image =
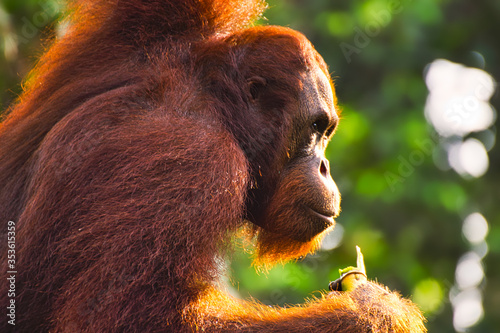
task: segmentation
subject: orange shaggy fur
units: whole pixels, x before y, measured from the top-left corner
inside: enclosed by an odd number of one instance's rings
[[[84,0],[71,2],[67,14],[71,29],[41,57],[19,101],[10,108],[0,127],[0,303],[4,310],[9,302],[6,282],[7,222],[17,222],[16,330],[26,332],[410,332],[426,332],[422,316],[414,304],[372,281],[350,293],[332,292],[296,307],[271,307],[230,297],[217,283],[220,273],[216,258],[227,255],[232,235],[248,223],[248,204],[259,197],[250,195],[256,189],[271,188],[277,179],[260,176],[285,161],[289,139],[284,130],[293,124],[287,112],[303,90],[305,73],[318,68],[329,79],[325,63],[303,35],[285,27],[247,27],[260,16],[266,4],[258,0]],[[308,240],[292,239],[286,235],[316,232],[286,209],[298,194],[307,196],[310,190],[294,172],[288,176],[297,180],[282,183],[268,204],[266,214],[280,223],[254,227],[261,265],[297,257],[316,250],[322,234]],[[271,127],[266,117],[257,114],[249,101],[256,90],[245,93],[248,80],[257,73],[265,73],[268,85],[260,100],[267,110],[279,110]],[[0,323],[2,333],[12,329],[4,318]]]

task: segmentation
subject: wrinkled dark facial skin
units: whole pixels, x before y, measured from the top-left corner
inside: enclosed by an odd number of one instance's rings
[[[289,120],[284,131],[286,135],[282,147],[278,150],[281,155],[271,170],[266,170],[265,174],[258,176],[273,178],[269,186],[265,181],[257,185],[257,192],[266,192],[254,195],[256,199],[253,206],[249,207],[249,220],[269,231],[277,233],[300,242],[308,242],[334,225],[334,218],[340,213],[340,195],[337,187],[330,174],[330,163],[325,157],[326,147],[337,126],[339,120],[334,100],[334,94],[329,79],[319,67],[306,72],[303,77],[301,90],[298,95],[298,100],[290,107]]]

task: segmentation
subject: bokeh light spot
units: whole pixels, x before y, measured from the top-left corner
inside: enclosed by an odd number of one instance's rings
[[[456,268],[455,277],[457,284],[460,289],[464,289],[477,287],[484,279],[484,272],[480,256],[473,252],[468,252],[460,259]]]
[[[471,214],[465,218],[462,229],[464,235],[469,242],[473,244],[477,244],[484,241],[488,233],[489,228],[488,223],[482,214],[476,212]]]
[[[482,318],[484,314],[484,310],[482,304],[482,297],[480,292],[476,289],[471,290],[463,291],[453,298],[452,302],[454,307],[454,311],[453,320],[454,328],[459,332],[466,332],[467,328],[473,326],[479,322]]]
[[[475,178],[478,178],[485,174],[489,166],[489,161],[488,154],[483,144],[479,141],[475,139],[470,139],[450,146],[449,155],[449,163],[461,176],[471,176]]]

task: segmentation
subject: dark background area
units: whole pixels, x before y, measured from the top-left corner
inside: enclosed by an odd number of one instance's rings
[[[500,325],[500,187],[499,148],[495,143],[498,120],[491,126],[465,135],[444,138],[427,122],[424,111],[429,92],[425,82],[425,74],[429,64],[440,58],[487,71],[494,79],[500,77],[500,2],[496,0],[444,0],[394,1],[270,0],[263,24],[284,25],[303,32],[313,43],[329,65],[334,78],[343,120],[327,151],[334,177],[343,196],[341,216],[337,219],[338,227],[327,239],[321,252],[298,262],[276,267],[266,273],[256,273],[251,266],[250,254],[239,250],[229,267],[233,289],[242,297],[252,296],[267,304],[296,304],[327,287],[329,281],[338,278],[338,269],[355,264],[355,245],[359,245],[364,253],[368,276],[412,298],[427,314],[429,332],[494,332]],[[21,91],[21,82],[49,42],[65,26],[53,23],[59,18],[61,6],[52,0],[3,0],[0,4],[0,110],[5,110]],[[448,161],[450,142],[461,142],[474,137],[486,147],[489,164],[486,174],[475,177],[457,173]],[[463,233],[464,221],[474,213],[484,216],[483,224],[471,224],[476,231],[487,222],[487,233],[473,241]],[[500,96],[496,92],[489,102],[498,110]]]

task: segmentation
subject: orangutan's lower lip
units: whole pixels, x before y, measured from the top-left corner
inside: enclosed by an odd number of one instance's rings
[[[325,229],[331,226],[335,223],[334,220],[334,218],[335,214],[331,213],[318,212],[318,211],[311,208],[309,208],[309,209],[312,214],[313,215],[322,220],[325,224]]]

